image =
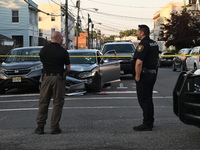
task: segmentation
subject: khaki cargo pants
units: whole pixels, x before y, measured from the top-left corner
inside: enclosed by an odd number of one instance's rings
[[[61,76],[44,76],[43,79],[41,86],[40,92],[39,107],[37,118],[36,120],[39,127],[44,127],[46,123],[46,120],[48,116],[49,103],[50,103],[51,98],[53,98],[53,110],[51,118],[51,129],[53,130],[59,128],[59,122],[61,118],[63,106],[64,105],[65,91],[66,91],[65,86],[65,78]]]

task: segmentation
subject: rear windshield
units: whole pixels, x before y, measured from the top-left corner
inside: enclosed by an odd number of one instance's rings
[[[5,60],[6,63],[16,62],[33,61],[40,61],[39,55],[40,49],[20,49],[18,50],[13,50],[8,53],[9,58],[8,56]]]
[[[175,55],[175,53],[165,53],[162,55]]]
[[[135,52],[135,49],[133,45],[131,44],[111,44],[109,45],[105,45],[102,52],[103,54],[107,52],[107,51],[114,50],[118,53],[128,53],[126,52],[131,53]]]

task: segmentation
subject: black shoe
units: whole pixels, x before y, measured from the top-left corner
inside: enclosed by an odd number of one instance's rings
[[[55,129],[51,130],[51,134],[60,134],[62,132],[60,128]]]
[[[38,134],[44,134],[44,127],[38,127],[35,129],[35,133]]]
[[[133,130],[138,131],[152,131],[153,126],[148,126],[143,124],[138,126],[133,127]]]

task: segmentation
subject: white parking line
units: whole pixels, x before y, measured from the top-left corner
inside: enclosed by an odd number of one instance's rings
[[[64,100],[67,101],[71,101],[78,100],[76,101],[81,100],[79,101],[87,100],[116,100],[123,99],[121,100],[127,99],[125,100],[132,99],[137,99],[137,97],[101,97],[85,98],[80,97],[76,98],[72,98],[68,97]],[[8,100],[0,101],[0,103],[12,103],[27,102],[37,102],[40,100],[38,99],[32,99],[30,100]],[[153,97],[153,99],[170,99],[174,98],[171,96],[163,97],[157,96],[159,97]]]
[[[79,109],[127,109],[136,108],[140,108],[140,106],[98,106],[94,107],[63,107],[64,110]],[[0,112],[4,112],[17,111],[31,111],[38,110],[38,108],[17,108],[13,109],[0,109]],[[172,108],[172,106],[153,106],[156,108]],[[49,109],[53,109],[51,106]]]

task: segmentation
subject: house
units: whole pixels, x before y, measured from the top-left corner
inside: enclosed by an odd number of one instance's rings
[[[0,35],[0,45],[7,46],[11,46],[15,43],[14,42],[12,39],[1,34]]]
[[[38,44],[38,32],[37,9],[37,5],[31,0],[26,0],[27,2],[23,0],[17,0],[9,1],[5,0],[1,2],[0,9],[0,18],[1,22],[0,27],[0,34],[1,34],[9,38],[14,40],[16,47],[33,46],[39,45]]]
[[[181,11],[184,5],[184,3],[180,2],[171,2],[169,3],[163,7],[159,11],[155,13],[153,18],[154,22],[154,28],[152,34],[151,32],[151,37],[152,35],[153,39],[158,41],[162,40],[162,37],[160,35],[162,24],[163,24],[167,23],[166,18],[170,19],[169,18],[171,17],[171,13],[174,11]]]
[[[40,10],[44,11],[38,13],[39,22],[38,23],[39,33],[39,37],[45,39],[49,41],[51,40],[51,33],[55,31],[59,31],[64,35],[65,35],[65,10],[65,6],[52,3],[48,4],[42,4],[38,5],[39,10]],[[69,12],[68,13],[68,49],[73,49],[74,47],[74,24],[75,20],[73,14]],[[64,39],[63,44],[66,45],[66,40],[65,36],[64,36]],[[43,12],[47,12],[49,14],[43,13]]]

